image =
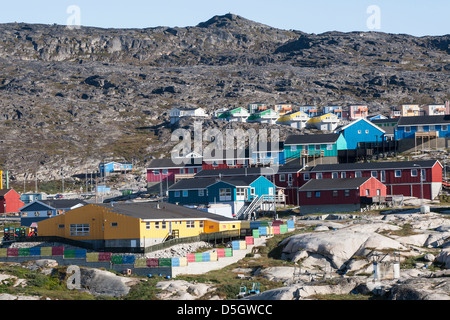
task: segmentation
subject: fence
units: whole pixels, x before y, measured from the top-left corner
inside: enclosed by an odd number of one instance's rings
[[[201,262],[216,261],[222,258],[232,257],[235,250],[245,250],[249,246],[254,245],[254,239],[263,236],[285,233],[294,228],[294,222],[290,220],[285,224],[281,223],[260,221],[256,222],[250,222],[249,226],[252,228],[252,236],[245,236],[245,240],[232,240],[230,248],[218,248],[208,252],[198,253],[190,253],[185,257],[159,258],[141,258],[128,254],[113,254],[110,252],[89,252],[85,249],[68,249],[63,246],[49,247],[13,248],[0,248],[0,261],[11,260],[8,258],[20,258],[25,261],[45,257],[57,258],[65,264],[71,264],[70,259],[77,262],[85,262],[88,267],[90,263],[108,263],[110,267],[117,266],[132,267],[135,271],[140,269],[151,268],[154,270],[162,269],[167,270],[174,267],[182,267],[194,262]],[[240,231],[231,231],[222,235],[229,237],[240,237]],[[199,236],[199,239],[206,239],[211,240],[218,235],[209,234],[205,237]]]

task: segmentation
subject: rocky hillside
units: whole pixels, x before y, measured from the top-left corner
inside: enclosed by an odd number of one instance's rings
[[[0,24],[0,165],[11,172],[13,179],[33,178],[36,172],[39,179],[56,179],[62,166],[66,176],[93,170],[101,159],[125,159],[145,166],[145,160],[166,153],[171,149],[168,110],[174,105],[198,105],[210,111],[226,106],[243,105],[257,101],[272,103],[288,101],[301,104],[334,104],[367,103],[372,113],[381,112],[401,103],[441,103],[450,97],[448,77],[450,69],[450,35],[435,37],[420,37],[369,32],[307,34],[299,31],[275,29],[232,14],[214,17],[193,27],[174,28],[162,27],[143,29],[107,29],[83,27],[75,31],[59,25]],[[210,126],[218,125],[212,120]]]

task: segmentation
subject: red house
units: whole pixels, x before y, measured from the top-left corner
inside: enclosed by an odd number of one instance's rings
[[[149,192],[153,192],[158,193],[161,191],[165,192],[175,182],[180,179],[192,177],[197,173],[201,171],[202,167],[201,160],[197,163],[193,160],[188,163],[175,164],[171,159],[153,159],[149,164],[146,170],[147,174],[147,187]]]
[[[360,163],[328,164],[318,165],[308,168],[300,173],[299,186],[303,186],[307,182],[312,179],[329,179],[344,178],[367,177],[374,177],[381,181],[387,188],[387,195],[394,195],[413,196],[421,199],[423,193],[423,199],[433,199],[437,197],[442,187],[442,171],[443,167],[439,161],[435,160],[425,160],[423,161],[405,161],[383,162]]]
[[[214,150],[210,156],[206,155],[203,155],[202,169],[205,170],[221,169],[238,168],[248,167],[250,162],[249,152],[247,149],[243,150],[225,150]]]
[[[15,190],[11,189],[0,189],[0,213],[14,213],[19,212],[19,209],[23,207],[25,205],[24,202],[20,201],[20,196]]]
[[[366,200],[375,197],[386,197],[386,186],[374,177],[361,177],[359,178],[316,179],[310,180],[299,189],[300,210],[300,214],[319,213],[350,212],[355,211],[360,211],[368,201]]]

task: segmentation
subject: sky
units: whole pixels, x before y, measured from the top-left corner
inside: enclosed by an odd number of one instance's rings
[[[230,13],[236,14],[248,19],[281,29],[292,29],[317,34],[329,31],[375,31],[418,36],[450,34],[450,0],[308,0],[163,0],[118,0],[14,0],[0,5],[0,23],[21,22],[65,25],[70,24],[107,28],[142,28],[162,26],[173,27],[194,26],[215,16]]]

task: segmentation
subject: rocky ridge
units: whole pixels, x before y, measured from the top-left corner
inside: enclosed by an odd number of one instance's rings
[[[11,171],[11,178],[19,181],[23,178],[49,180],[59,178],[61,166],[66,176],[92,169],[103,159],[123,159],[144,167],[148,158],[166,155],[173,145],[166,139],[173,129],[168,123],[168,111],[173,105],[203,107],[210,112],[219,108],[242,105],[257,101],[271,103],[288,102],[317,105],[367,103],[372,113],[385,112],[392,106],[402,103],[442,103],[449,99],[448,74],[450,70],[449,50],[450,36],[413,37],[408,35],[373,32],[328,32],[321,34],[307,34],[300,31],[277,29],[231,14],[214,17],[193,27],[130,29],[107,29],[84,27],[72,31],[64,26],[15,23],[0,25],[0,142],[0,166]]]

